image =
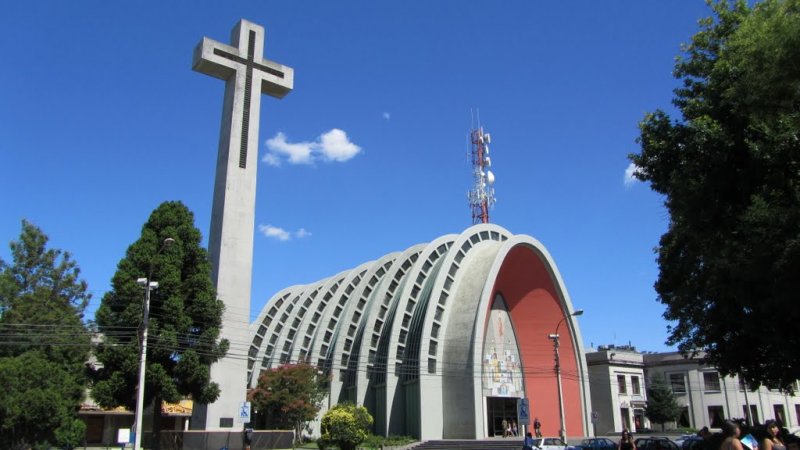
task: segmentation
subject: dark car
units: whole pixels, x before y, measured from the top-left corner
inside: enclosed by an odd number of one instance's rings
[[[704,439],[699,436],[692,436],[686,438],[682,440],[681,446],[681,450],[702,450],[705,448],[704,443]]]
[[[585,439],[579,443],[576,447],[583,450],[616,450],[617,444],[613,441],[609,439],[605,438],[592,438],[588,439]]]
[[[672,441],[665,437],[646,437],[644,438],[639,438],[634,441],[637,450],[682,450]]]

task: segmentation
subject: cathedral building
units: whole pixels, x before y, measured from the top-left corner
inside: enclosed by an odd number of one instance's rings
[[[551,256],[540,242],[527,235],[515,235],[495,224],[478,224],[459,234],[451,234],[378,258],[314,283],[289,287],[272,296],[250,328],[251,341],[248,360],[248,385],[255,388],[259,372],[302,360],[318,366],[328,378],[328,396],[320,414],[341,401],[365,406],[375,419],[374,433],[385,435],[409,435],[420,439],[481,438],[502,434],[502,420],[520,422],[519,405],[527,400],[530,423],[538,417],[545,435],[559,435],[562,403],[567,435],[589,435],[591,407],[586,361],[581,336],[567,290]],[[555,369],[554,344],[558,344],[561,390]]]

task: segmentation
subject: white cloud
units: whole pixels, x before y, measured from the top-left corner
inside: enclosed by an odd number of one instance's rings
[[[267,237],[276,239],[280,241],[286,241],[291,238],[290,233],[280,227],[276,227],[268,224],[269,225],[259,225],[259,230]]]
[[[628,166],[625,171],[623,180],[625,187],[631,187],[635,183],[639,181],[634,175],[639,168],[632,161]]]
[[[325,159],[341,162],[347,161],[357,155],[361,150],[361,148],[349,141],[345,132],[339,129],[333,129],[328,132],[321,135],[321,139],[320,152]]]
[[[310,142],[292,143],[287,142],[286,137],[282,132],[278,132],[276,136],[267,140],[266,144],[270,152],[263,159],[265,162],[272,154],[274,162],[280,156],[288,157],[288,162],[292,164],[310,164],[312,161],[312,150],[315,144]]]
[[[390,120],[391,116],[392,115],[388,112],[383,112],[383,114],[382,115],[385,120]]]
[[[334,128],[320,135],[315,142],[306,142],[290,143],[282,132],[278,132],[275,136],[265,141],[268,151],[261,160],[272,166],[279,166],[284,159],[291,164],[312,164],[318,160],[344,162],[351,159],[361,152],[362,148],[349,140],[347,134],[343,130]]]
[[[266,153],[262,159],[262,161],[268,164],[269,165],[276,166],[280,166],[281,162],[277,155],[273,153]]]
[[[294,237],[300,239],[311,236],[311,232],[310,232],[304,228],[301,228],[294,232],[290,232],[279,227],[268,224],[269,225],[259,225],[258,227],[259,231],[267,237],[282,241],[289,241]]]

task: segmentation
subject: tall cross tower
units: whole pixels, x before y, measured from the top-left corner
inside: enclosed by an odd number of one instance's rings
[[[263,59],[264,27],[241,19],[232,31],[230,46],[204,37],[195,49],[192,66],[193,70],[225,80],[225,88],[209,240],[209,254],[212,265],[212,275],[218,295],[226,306],[222,324],[221,337],[230,340],[230,354],[211,367],[211,379],[220,384],[221,394],[217,401],[209,405],[195,405],[192,420],[192,428],[210,430],[232,428],[237,421],[239,404],[246,400],[247,359],[242,352],[248,336],[251,289],[255,202],[259,136],[260,94],[264,93],[280,99],[293,89],[293,69],[267,60]]]

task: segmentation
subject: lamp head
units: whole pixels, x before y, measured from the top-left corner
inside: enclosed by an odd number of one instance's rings
[[[584,310],[582,309],[577,309],[570,315],[575,316],[579,316],[583,314],[584,312]]]

